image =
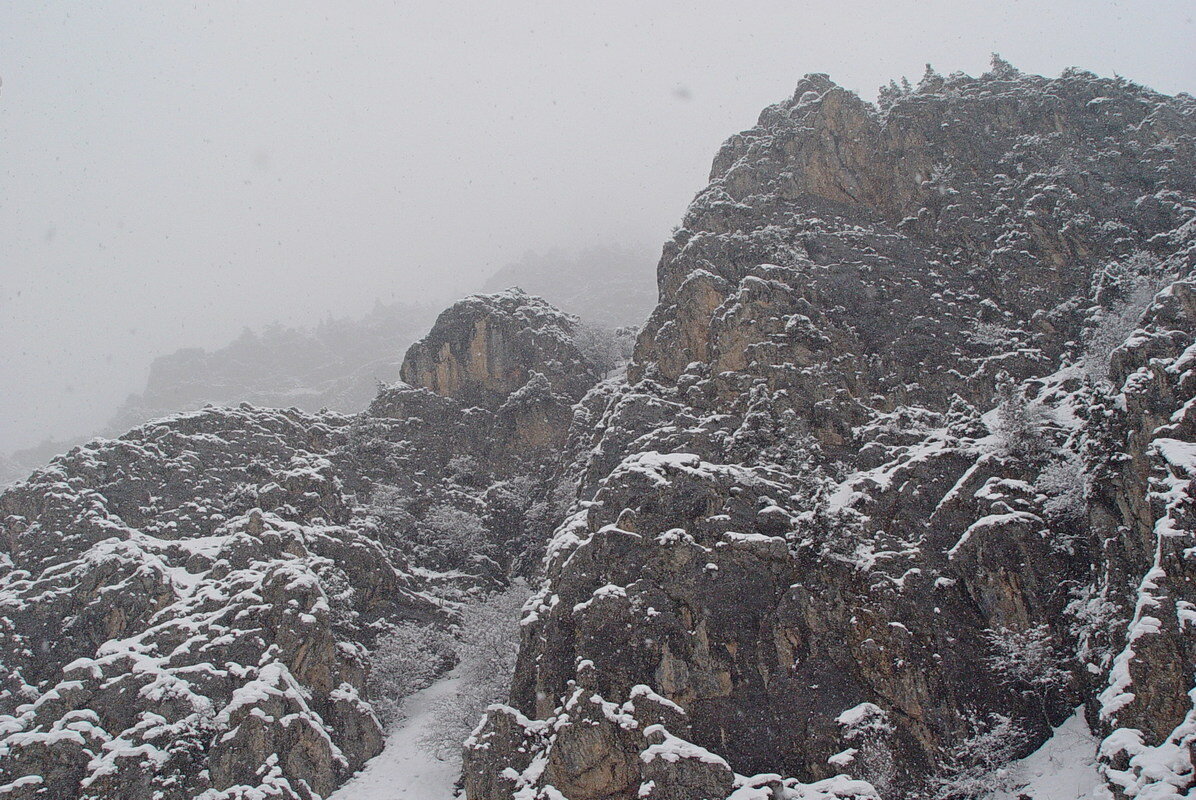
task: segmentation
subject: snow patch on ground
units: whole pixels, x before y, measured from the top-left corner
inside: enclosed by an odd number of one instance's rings
[[[445,678],[413,694],[404,701],[402,708],[405,717],[390,734],[383,752],[368,762],[363,770],[330,796],[327,800],[455,800],[454,785],[460,774],[461,765],[459,756],[442,761],[437,760],[419,746],[431,724],[437,700],[456,693],[460,680],[455,671]]]
[[[985,800],[1015,800],[1023,796],[1036,800],[1112,800],[1112,796],[1104,786],[1096,768],[1096,755],[1098,740],[1091,734],[1080,707],[1073,716],[1055,730],[1053,735],[1037,751],[1010,766],[1013,789],[989,795]]]

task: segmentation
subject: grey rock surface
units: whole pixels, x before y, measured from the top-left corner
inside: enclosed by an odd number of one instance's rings
[[[572,406],[592,379],[566,393],[591,368],[567,336],[575,320],[521,293],[467,299],[444,314],[430,336],[452,335],[451,321],[464,315],[488,330],[508,331],[528,353],[553,353],[534,373],[484,375],[477,388],[493,401],[488,408],[468,407],[423,385],[396,384],[381,392],[367,411],[355,416],[253,407],[207,408],[148,423],[112,440],[99,439],[74,449],[0,495],[0,664],[0,789],[8,798],[237,799],[326,797],[381,749],[384,737],[367,692],[368,653],[377,638],[402,621],[444,627],[455,619],[460,602],[506,584],[520,565],[532,564],[554,522],[549,502],[554,472],[543,468],[568,433]],[[543,517],[535,547],[528,519]],[[456,369],[467,374],[472,363],[466,353]]]

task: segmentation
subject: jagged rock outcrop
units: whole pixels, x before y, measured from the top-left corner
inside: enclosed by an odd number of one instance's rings
[[[728,141],[659,264],[660,303],[639,338],[627,383],[603,383],[581,402],[569,449],[578,503],[548,545],[544,581],[527,617],[511,707],[495,709],[466,748],[466,784],[471,800],[564,796],[570,798],[954,797],[973,790],[992,767],[976,744],[1028,754],[1080,703],[1103,740],[1099,756],[1106,782],[1120,796],[1178,797],[1193,786],[1192,546],[1193,406],[1192,218],[1196,205],[1196,102],[1070,69],[1057,80],[1025,75],[998,60],[983,77],[928,75],[916,89],[889,95],[880,111],[817,74],[803,80],[790,100],[765,110],[756,127]],[[653,727],[701,778],[654,772]],[[641,691],[678,707],[665,722],[620,713]]]
[[[265,411],[247,406],[237,410],[205,410],[134,430],[119,440],[95,442],[73,451],[0,496],[5,559],[2,583],[4,678],[0,780],[14,797],[240,797],[255,786],[301,798],[325,794],[379,750],[383,737],[371,710],[359,694],[365,672],[364,650],[337,633],[337,614],[429,619],[445,613],[418,590],[401,561],[364,535],[327,457],[350,420],[340,416]],[[358,586],[348,606],[331,601],[326,586]]]
[[[510,568],[523,573],[534,571],[548,534],[561,517],[561,480],[557,469],[573,420],[573,407],[600,376],[602,370],[574,342],[577,319],[518,289],[490,295],[477,295],[462,300],[441,315],[429,334],[411,347],[402,367],[406,381],[381,390],[353,433],[366,457],[359,468],[366,480],[379,487],[397,486],[405,500],[402,514],[423,516],[449,509],[487,516],[488,542],[461,541],[455,558],[433,564],[440,569],[472,562],[471,570],[500,581]]]
[[[696,198],[659,267],[662,301],[641,336],[632,378],[651,372],[676,383],[694,361],[710,374],[718,401],[742,393],[744,376],[764,378],[771,388],[785,387],[827,444],[849,439],[848,429],[867,420],[880,395],[888,405],[944,405],[952,394],[987,403],[995,375],[1003,369],[1020,378],[1049,372],[1078,333],[1093,274],[1142,247],[1169,254],[1176,248],[1168,236],[1187,222],[1193,186],[1189,99],[1172,99],[1073,70],[1051,81],[1002,68],[978,80],[961,76],[945,82],[933,75],[883,113],[818,74],[802,80],[790,101],[764,110],[757,127],[729,139],[716,157],[709,187]]]
[[[216,800],[274,797],[306,800],[328,795],[381,749],[384,738],[367,693],[368,647],[394,624],[405,621],[442,626],[454,619],[458,600],[505,583],[516,566],[536,563],[528,519],[540,517],[539,538],[551,528],[552,452],[565,440],[575,404],[597,371],[568,339],[574,320],[527,294],[469,298],[443,315],[427,341],[452,334],[455,320],[492,332],[493,372],[477,369],[468,352],[445,370],[477,377],[471,388],[490,405],[478,409],[424,387],[399,384],[380,393],[368,411],[357,416],[255,408],[208,408],[140,426],[115,440],[97,440],[74,450],[0,495],[0,681],[0,792],[10,798]]]
[[[471,405],[492,406],[505,401],[512,393],[526,385],[534,372],[542,376],[550,389],[578,399],[597,379],[572,339],[578,320],[562,313],[539,298],[532,297],[517,288],[494,294],[473,296],[457,303],[440,315],[429,334],[409,348],[400,371],[404,382]]]

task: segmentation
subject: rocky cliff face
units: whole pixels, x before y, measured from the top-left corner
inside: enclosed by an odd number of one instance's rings
[[[207,409],[144,425],[115,440],[98,440],[72,451],[0,495],[0,653],[0,793],[14,798],[113,798],[169,800],[325,797],[381,749],[383,736],[366,691],[367,653],[375,638],[402,620],[441,627],[455,618],[458,601],[506,582],[511,571],[536,561],[528,521],[542,516],[538,537],[550,530],[551,450],[563,442],[592,368],[567,337],[576,320],[521,292],[467,299],[444,314],[422,346],[461,339],[460,326],[490,332],[481,367],[468,349],[445,371],[478,378],[471,386],[488,404],[474,408],[431,390],[446,388],[420,369],[420,346],[407,359],[414,385],[400,384],[382,391],[368,411],[355,417],[254,408]]]
[[[757,127],[729,139],[659,265],[660,303],[640,336],[627,383],[601,386],[584,399],[571,445],[579,501],[548,547],[544,584],[529,608],[511,707],[493,710],[466,747],[466,787],[473,800],[536,796],[572,798],[975,797],[997,757],[1029,753],[1080,703],[1101,736],[1101,770],[1117,796],[1177,796],[1191,785],[1193,639],[1190,635],[1193,447],[1193,230],[1195,103],[1075,70],[1047,80],[999,63],[982,78],[927,76],[914,91],[890,93],[880,111],[820,75],[806,77],[790,100],[764,110]]]
[[[409,348],[400,372],[405,382],[470,405],[492,406],[502,402],[527,383],[533,372],[545,378],[544,388],[578,400],[597,378],[572,339],[578,319],[563,314],[545,302],[516,288],[500,293],[474,296],[456,304],[441,315],[429,334]]]

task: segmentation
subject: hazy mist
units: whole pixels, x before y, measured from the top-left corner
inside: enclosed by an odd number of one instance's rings
[[[802,73],[822,72],[869,98],[891,77],[919,78],[928,60],[941,72],[983,73],[994,50],[1023,70],[1055,75],[1068,65],[1124,76],[1170,94],[1196,87],[1194,2],[718,2],[503,3],[129,2],[88,3],[6,0],[0,14],[0,452],[99,428],[127,393],[139,390],[152,357],[185,346],[219,347],[248,325],[311,323],[324,316],[363,313],[378,299],[444,301],[480,287],[491,273],[527,252],[615,243],[643,250],[646,270],[706,175],[721,140],[753,124],[761,107],[786,97]]]

